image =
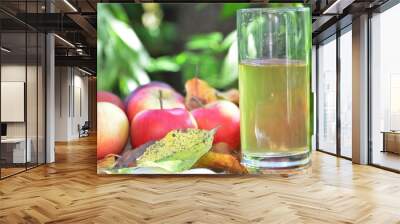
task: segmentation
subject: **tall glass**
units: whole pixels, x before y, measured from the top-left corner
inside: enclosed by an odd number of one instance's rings
[[[251,170],[264,173],[277,172],[300,169],[306,167],[310,164],[311,146],[310,94],[311,26],[311,16],[310,9],[305,7],[294,8],[254,8],[239,10],[237,14],[237,23],[239,55],[239,85],[240,95],[242,163]]]

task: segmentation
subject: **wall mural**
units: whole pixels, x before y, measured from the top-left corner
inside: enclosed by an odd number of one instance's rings
[[[98,5],[97,72],[97,115],[98,119],[97,146],[98,174],[236,174],[288,172],[309,166],[311,149],[310,82],[311,23],[310,10],[301,4],[277,4],[273,5],[245,3],[195,4],[171,4],[149,3],[138,4],[102,3]],[[268,50],[264,45],[273,40],[284,50]],[[294,30],[293,35],[288,35],[290,30]],[[265,34],[272,34],[270,40]]]

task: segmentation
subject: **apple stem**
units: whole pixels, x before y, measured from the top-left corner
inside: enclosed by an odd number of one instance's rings
[[[159,90],[159,98],[160,108],[163,109],[162,95],[162,90]]]
[[[198,94],[198,82],[199,70],[199,66],[200,65],[196,64],[196,70],[195,77],[196,81],[195,84],[195,93],[197,97]]]
[[[204,104],[198,97],[194,96],[193,98],[192,96],[192,100],[193,100],[201,106],[199,107],[204,107]]]
[[[196,69],[195,78],[198,78],[199,70],[199,66],[200,65],[196,64]]]

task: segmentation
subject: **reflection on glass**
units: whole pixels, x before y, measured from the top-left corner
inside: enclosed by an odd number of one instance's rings
[[[350,158],[352,157],[352,34],[351,30],[343,34],[340,38],[340,70],[341,68],[340,77],[340,109],[341,131],[341,145],[340,149],[341,151],[341,155]]]
[[[39,61],[38,66],[38,76],[37,80],[38,84],[37,88],[38,92],[38,106],[37,104],[38,110],[38,133],[37,140],[38,138],[37,149],[37,161],[39,165],[45,163],[45,69],[44,71],[46,53],[45,55],[45,35],[40,33],[39,32],[38,38],[39,36],[38,45],[38,57]]]
[[[8,52],[2,51],[1,72],[1,122],[6,130],[3,134],[1,142],[2,178],[25,170],[26,162],[30,160],[31,151],[29,151],[29,145],[26,144],[26,121],[24,116],[25,104],[26,74],[26,33],[14,33],[2,33],[1,39],[2,46],[11,50]]]
[[[318,145],[319,149],[327,152],[336,153],[336,41],[335,39],[323,45],[320,45],[318,49],[318,55],[319,59],[318,64],[318,111],[318,115],[319,119],[318,124]]]
[[[27,93],[26,97],[27,105],[26,109],[27,111],[27,142],[28,146],[27,148],[31,153],[27,165],[28,168],[33,167],[37,165],[37,152],[38,148],[37,133],[37,102],[37,90],[38,69],[37,65],[38,59],[37,52],[38,54],[37,45],[38,38],[36,32],[31,31],[27,33],[27,60],[27,80],[26,85]]]
[[[0,149],[0,177],[3,178],[43,163],[45,162],[45,80],[44,72],[45,58],[45,35],[21,24],[17,26],[13,26],[11,32],[4,26],[0,29],[1,35],[1,47],[7,50],[1,50],[1,109],[2,138]],[[18,4],[10,2],[5,2],[1,1],[0,6],[4,6],[19,11],[21,15],[25,12],[30,13],[43,13],[45,9],[45,0],[40,1],[18,2]],[[5,21],[14,19],[0,12],[0,17]]]
[[[397,43],[400,38],[400,32],[392,27],[398,27],[398,21],[400,21],[400,5],[397,5],[382,13],[375,15],[372,19],[372,52],[372,77],[371,84],[372,91],[371,95],[372,145],[372,163],[400,171],[400,107],[399,103],[400,89],[400,64],[398,58],[398,52],[400,52],[400,45]],[[390,139],[383,138],[388,136]],[[386,132],[385,136],[382,132]]]

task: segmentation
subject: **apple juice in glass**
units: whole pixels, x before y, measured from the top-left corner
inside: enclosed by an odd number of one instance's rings
[[[242,163],[252,171],[264,173],[270,173],[301,169],[310,165],[311,144],[310,83],[311,23],[311,16],[309,8],[304,7],[296,8],[253,8],[239,10],[237,14],[237,24],[239,55],[239,79],[241,122],[241,139]]]

